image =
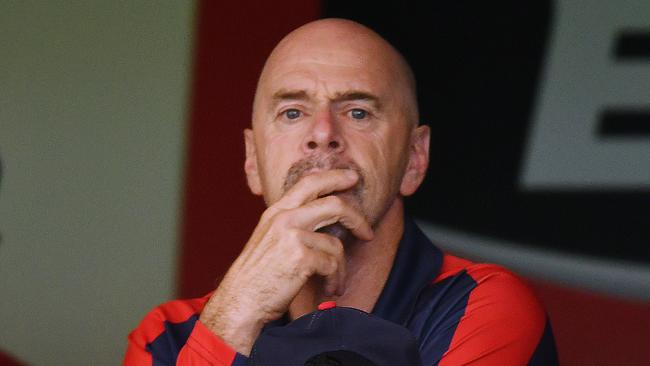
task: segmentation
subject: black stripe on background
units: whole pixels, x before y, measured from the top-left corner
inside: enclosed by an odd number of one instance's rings
[[[624,31],[617,36],[615,51],[615,56],[617,60],[643,59],[650,60],[650,31]]]
[[[611,108],[603,111],[600,116],[598,135],[605,138],[610,137],[650,137],[650,109],[617,109]]]

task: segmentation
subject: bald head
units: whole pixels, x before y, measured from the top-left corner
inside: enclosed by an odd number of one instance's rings
[[[390,92],[395,93],[403,107],[404,116],[413,126],[417,125],[419,119],[416,95],[416,82],[412,71],[405,59],[397,50],[373,30],[351,20],[330,18],[310,22],[296,29],[283,38],[274,49],[268,58],[258,81],[253,110],[253,121],[256,121],[256,112],[261,107],[263,97],[269,97],[269,86],[277,84],[279,79],[291,77],[291,70],[300,72],[302,66],[309,65],[314,69],[320,66],[333,70],[338,66],[342,70],[348,66],[366,69],[373,77],[382,80],[360,80],[364,82],[383,83],[390,86]],[[369,75],[350,75],[350,84],[354,84],[354,77],[367,78]],[[314,81],[323,81],[316,77]]]
[[[356,171],[360,177],[355,202],[372,222],[377,222],[398,195],[411,195],[420,183],[425,170],[428,153],[428,126],[418,126],[418,117],[414,77],[404,58],[386,41],[370,29],[352,21],[339,19],[325,19],[309,23],[288,34],[271,53],[263,69],[257,87],[253,111],[253,128],[245,131],[247,158],[245,165],[249,185],[254,193],[263,195],[268,205],[274,203],[297,181],[316,170],[347,169]]]

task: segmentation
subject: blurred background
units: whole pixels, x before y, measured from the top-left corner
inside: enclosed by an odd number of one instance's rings
[[[296,0],[276,1],[112,1],[4,1],[0,5],[0,365],[112,365],[121,363],[128,334],[152,307],[171,298],[200,296],[211,290],[242,248],[263,209],[262,201],[248,193],[243,172],[243,128],[248,127],[256,79],[266,57],[277,41],[295,27],[322,16],[355,19],[382,34],[406,56],[417,74],[422,121],[432,127],[431,166],[425,185],[407,204],[429,237],[443,249],[468,258],[504,264],[527,279],[549,311],[562,365],[650,365],[650,148],[650,3],[646,0],[581,0],[478,2],[403,1],[375,2]]]

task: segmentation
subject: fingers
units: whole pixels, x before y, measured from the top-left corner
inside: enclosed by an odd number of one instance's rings
[[[342,295],[345,290],[345,281],[346,273],[344,252],[343,245],[340,240],[330,235],[319,233],[303,231],[301,234],[301,241],[311,252],[311,266],[314,273],[324,276],[325,280],[324,285],[324,291],[327,296],[335,295]]]
[[[349,169],[335,169],[310,174],[302,178],[275,204],[265,211],[264,216],[265,221],[272,218],[275,223],[285,227],[296,227],[314,231],[337,222],[349,230],[356,237],[362,240],[370,240],[374,237],[372,230],[363,214],[356,208],[337,196],[321,197],[330,193],[344,191],[351,188],[358,182],[359,176],[356,171]]]
[[[283,209],[290,209],[298,207],[321,196],[334,192],[346,190],[354,186],[357,182],[359,178],[357,171],[349,169],[332,169],[334,170],[323,171],[310,174],[300,179],[274,206]]]
[[[296,292],[303,286],[306,280],[313,275],[323,276],[324,291],[327,296],[342,295],[345,290],[345,257],[343,245],[340,240],[332,235],[316,232],[319,228],[338,223],[350,231],[352,235],[362,240],[371,240],[374,234],[364,214],[353,203],[337,195],[327,195],[336,192],[343,192],[353,187],[361,179],[356,171],[349,169],[336,169],[327,171],[316,172],[303,177],[278,201],[266,210],[251,240],[256,243],[281,243],[269,253],[270,248],[255,250],[258,245],[251,246],[249,250],[263,253],[266,258],[274,257],[273,261],[283,269],[284,275],[280,276],[285,282],[294,282]],[[279,255],[268,255],[273,252]]]
[[[340,197],[336,196],[328,196],[310,202],[303,206],[283,213],[287,218],[292,226],[304,228],[308,230],[315,231],[321,228],[338,222],[352,232],[353,235],[362,240],[371,240],[374,236],[373,231],[365,216],[357,209]]]

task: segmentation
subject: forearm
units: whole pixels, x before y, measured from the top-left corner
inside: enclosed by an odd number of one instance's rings
[[[202,365],[231,366],[236,356],[236,351],[220,338],[213,333],[199,321],[195,321],[188,337],[184,338],[182,329],[175,329],[170,326],[165,328],[163,332],[158,334],[147,331],[161,324],[147,323],[143,322],[129,337],[128,347],[123,364],[128,366],[132,365],[137,366],[158,364],[167,365]]]
[[[257,317],[246,316],[247,312],[241,311],[237,308],[223,309],[219,305],[217,300],[214,296],[206,306],[199,319],[199,323],[204,327],[222,340],[236,351],[244,355],[248,356],[255,340],[261,331],[264,325],[264,320]]]

